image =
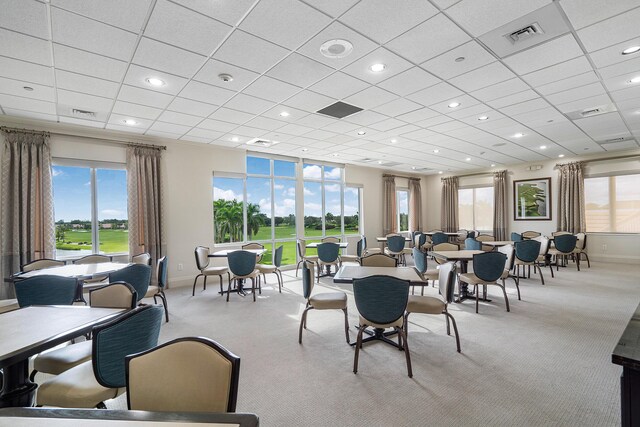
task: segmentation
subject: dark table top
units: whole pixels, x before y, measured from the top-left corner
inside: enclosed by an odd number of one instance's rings
[[[640,371],[640,303],[631,318],[618,343],[614,349],[612,355],[612,363],[631,368]]]

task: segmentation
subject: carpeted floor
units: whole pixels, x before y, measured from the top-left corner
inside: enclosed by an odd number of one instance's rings
[[[640,300],[638,289],[639,266],[593,263],[591,268],[577,272],[574,265],[560,270],[553,280],[545,269],[546,286],[542,286],[537,277],[521,281],[522,301],[518,301],[512,280],[508,282],[511,312],[507,314],[500,289],[490,289],[491,303],[481,303],[479,315],[474,312],[474,301],[451,305],[450,310],[457,320],[461,337],[462,353],[456,353],[454,336],[446,336],[444,316],[412,315],[409,339],[414,376],[408,379],[403,353],[385,344],[377,342],[365,346],[361,354],[358,375],[352,373],[354,350],[344,340],[342,312],[338,311],[310,312],[302,346],[297,343],[298,322],[304,306],[300,283],[291,272],[285,272],[285,288],[278,294],[274,276],[268,276],[269,283],[255,304],[250,296],[232,295],[229,304],[219,294],[214,280],[205,292],[199,284],[195,297],[191,297],[191,287],[178,287],[168,291],[170,322],[162,326],[161,341],[183,336],[205,336],[215,339],[242,358],[237,411],[258,413],[262,426],[337,425],[362,426],[449,426],[453,425],[584,426],[619,425],[619,379],[621,368],[611,363],[611,352]],[[349,296],[349,321],[353,327],[358,322],[350,285],[336,285],[325,277],[315,292],[342,288]],[[126,400],[121,397],[106,404],[111,408],[126,408]]]

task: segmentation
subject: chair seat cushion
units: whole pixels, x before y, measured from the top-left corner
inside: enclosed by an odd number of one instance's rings
[[[273,265],[263,264],[258,264],[257,263],[256,268],[262,274],[264,274],[275,273],[278,269],[279,268]]]
[[[412,248],[407,248],[405,247],[402,252],[403,254],[407,254],[412,255],[413,252]]]
[[[439,276],[439,270],[435,269],[427,269],[422,275],[424,279],[431,280],[438,280]]]
[[[387,248],[385,248],[384,251],[385,254],[391,256],[396,256],[403,252],[394,252],[390,250]]]
[[[507,279],[510,275],[510,270],[506,269],[503,272],[503,273],[500,278],[503,279]]]
[[[0,314],[6,312],[14,310],[21,308],[20,307],[17,301],[17,299],[7,299],[5,300],[0,300]]]
[[[339,265],[340,261],[339,257],[338,259],[337,259],[333,261],[329,261],[329,262],[318,259],[318,264],[323,265]]]
[[[39,372],[57,375],[91,359],[92,351],[92,341],[84,341],[74,344],[68,345],[64,347],[39,354],[34,360],[34,369]]]
[[[92,408],[101,402],[114,398],[126,391],[126,388],[114,389],[106,388],[99,384],[95,378],[91,360],[76,366],[45,382],[38,387],[37,392],[37,404],[43,406],[53,406],[67,408]]]
[[[554,248],[550,248],[548,252],[549,255],[568,255],[572,253],[572,252],[567,253],[559,251],[558,249]]]
[[[384,329],[385,328],[398,327],[402,327],[403,325],[404,317],[402,316],[394,322],[386,324],[381,324],[375,323],[369,320],[368,320],[361,316],[359,316],[360,318],[359,324],[362,326],[363,325],[371,326],[371,327]]]
[[[536,262],[534,261],[530,262],[526,262],[517,258],[515,258],[514,263],[516,265],[532,265]],[[537,259],[536,260],[537,262]]]
[[[228,272],[228,267],[224,266],[210,266],[202,270],[202,274],[207,275],[220,275],[224,274]]]
[[[481,279],[473,273],[464,273],[466,274],[461,274],[459,277],[460,281],[473,285],[478,284],[497,284],[494,282],[486,282]]]
[[[306,254],[303,258],[304,260],[313,262],[317,262],[318,260],[318,256],[306,256]]]
[[[322,293],[313,295],[309,299],[309,304],[316,309],[343,309],[347,307],[347,295],[343,292],[333,292],[329,293]]]
[[[439,295],[435,296],[427,296],[409,295],[406,311],[410,313],[440,314],[441,315],[446,306],[444,298]]]
[[[356,255],[341,255],[339,259],[343,262],[359,262],[360,258]]]
[[[381,249],[379,248],[368,248],[370,249],[366,249],[364,253],[367,255],[381,253]]]
[[[157,294],[160,290],[159,286],[155,285],[150,285],[144,297],[145,298],[153,297],[153,296]]]
[[[240,279],[253,278],[257,277],[260,273],[259,270],[255,269],[250,274],[246,275],[241,275],[243,276],[238,275],[234,275],[232,276],[232,280],[235,279]]]

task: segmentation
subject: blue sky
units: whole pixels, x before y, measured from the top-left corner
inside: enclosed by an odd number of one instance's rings
[[[90,169],[82,167],[53,166],[54,204],[56,222],[62,219],[66,222],[77,219],[82,220],[91,220],[91,196]],[[109,219],[127,219],[126,170],[98,169],[96,173],[98,210],[98,220]]]

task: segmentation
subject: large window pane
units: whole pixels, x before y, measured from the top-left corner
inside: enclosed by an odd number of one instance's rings
[[[615,180],[615,215],[613,215],[613,220],[616,232],[627,233],[636,233],[640,232],[640,175],[626,175],[622,176],[611,177]]]
[[[474,220],[473,189],[459,189],[458,192],[458,199],[459,221],[459,227],[463,229],[471,230],[475,229],[474,224]]]
[[[398,220],[397,218],[398,226],[398,230],[402,232],[404,231],[408,231],[408,214],[409,210],[408,191],[406,190],[398,190],[397,193],[397,200]]]
[[[213,181],[214,193],[214,233],[215,243],[238,242],[243,241],[244,228],[243,215],[243,179],[239,178],[231,178],[215,177]]]
[[[306,237],[322,235],[322,187],[321,183],[313,182],[304,182],[304,223],[305,235]]]
[[[274,180],[275,222],[275,239],[296,239],[295,214],[295,208],[296,198],[295,194],[296,182],[292,180],[278,179]]]
[[[344,230],[345,234],[360,234],[360,188],[354,187],[345,187],[344,194]]]
[[[585,208],[587,232],[605,232],[636,233],[640,232],[640,174],[604,177],[585,178]]]
[[[600,177],[596,178],[588,178],[584,180],[585,188],[585,208],[586,230],[589,232],[606,232],[613,231],[610,222],[609,184],[609,177]]]
[[[306,179],[315,179],[319,180],[322,179],[322,167],[318,165],[310,164],[304,164],[303,169],[303,178]]]
[[[270,160],[265,158],[247,156],[247,174],[267,175],[271,175],[270,166]]]
[[[324,187],[325,191],[325,235],[342,235],[341,212],[341,185],[338,183],[326,183]]]
[[[324,179],[327,180],[341,180],[342,176],[342,168],[325,166],[324,169]]]
[[[97,169],[96,174],[97,198],[97,210],[99,229],[99,252],[108,254],[115,253],[128,253],[128,226],[127,203],[127,179],[125,170]]]
[[[296,163],[294,162],[278,160],[274,160],[274,176],[284,177],[288,177],[295,178],[295,167]]]
[[[93,253],[92,244],[92,211],[91,182],[91,168],[83,167],[57,166],[53,166],[53,185],[56,228],[56,258],[62,258],[71,256],[78,257]]]
[[[493,187],[485,187],[483,188],[476,188],[475,191],[474,218],[475,229],[479,230],[488,231],[493,230]]]
[[[271,229],[271,178],[256,178],[250,177],[246,179],[247,187],[247,211],[246,215],[247,233],[247,240],[272,240]]]

